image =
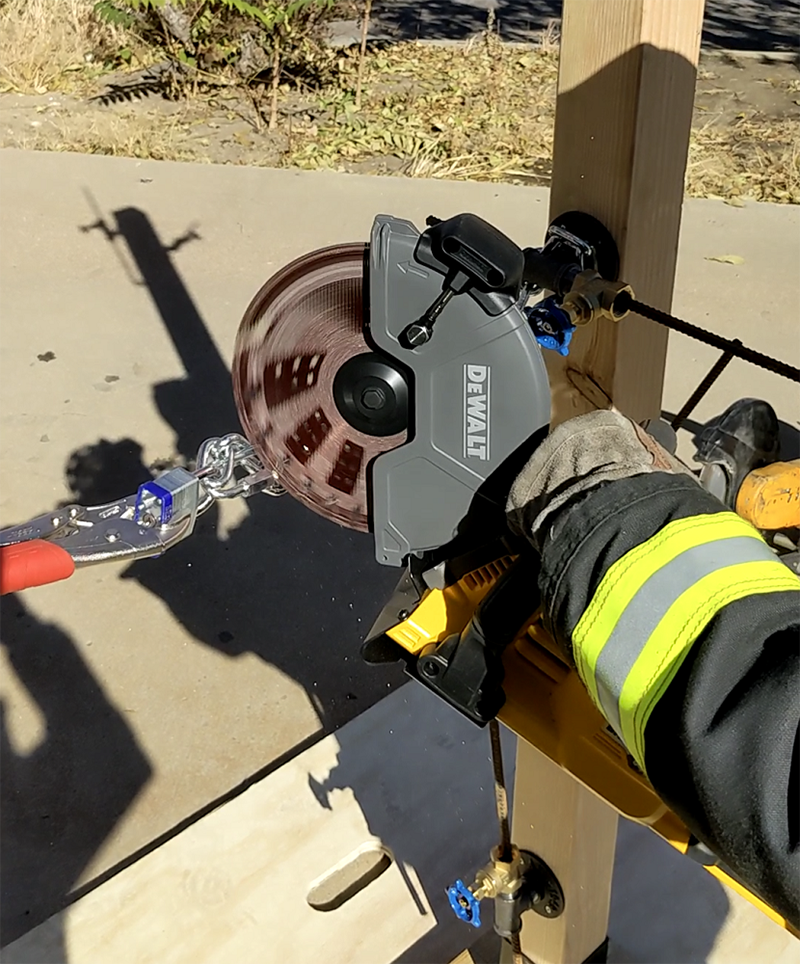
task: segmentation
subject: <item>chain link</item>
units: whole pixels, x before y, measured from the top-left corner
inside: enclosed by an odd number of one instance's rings
[[[272,469],[264,466],[251,445],[242,435],[230,433],[224,436],[205,440],[198,450],[195,473],[212,499],[216,500],[233,498],[238,496],[249,497],[259,492],[272,496],[280,496],[285,492]]]

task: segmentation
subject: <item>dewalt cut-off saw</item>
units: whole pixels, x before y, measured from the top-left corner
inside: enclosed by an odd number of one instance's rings
[[[206,440],[194,467],[171,469],[126,498],[102,507],[69,506],[0,532],[3,593],[66,578],[76,567],[117,559],[156,556],[191,533],[197,516],[219,498],[288,492],[309,508],[337,524],[372,533],[378,563],[403,569],[397,588],[377,619],[361,651],[368,662],[402,660],[409,674],[480,726],[500,719],[625,816],[648,825],[682,852],[691,854],[775,919],[777,915],[729,875],[664,805],[591,701],[577,676],[563,661],[537,616],[535,557],[506,527],[505,502],[512,480],[549,429],[550,387],[542,350],[567,354],[575,329],[592,322],[616,322],[633,312],[718,347],[724,354],[672,423],[682,422],[732,357],[740,357],[798,382],[797,369],[641,304],[619,276],[618,250],[606,228],[589,215],[571,211],[552,222],[542,247],[522,249],[491,225],[470,213],[443,220],[429,218],[425,231],[390,215],[376,217],[368,244],[346,244],[312,252],[279,271],[255,296],[240,325],[233,362],[233,390],[244,434]],[[702,479],[709,489],[767,533],[776,552],[798,572],[797,529],[800,524],[800,462],[779,463],[775,412],[763,404],[747,407],[749,423],[735,406],[706,431],[697,450]],[[469,888],[459,881],[450,891],[452,907],[466,921],[477,923],[481,898],[495,899],[495,928],[506,937],[518,934],[523,910],[558,917],[564,905],[556,876],[532,854],[519,852],[506,840]]]

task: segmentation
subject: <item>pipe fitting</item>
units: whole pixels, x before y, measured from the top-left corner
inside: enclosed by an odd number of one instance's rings
[[[616,322],[622,320],[629,312],[628,306],[634,297],[631,286],[623,282],[607,280],[594,270],[585,270],[575,276],[571,289],[564,297],[561,307],[568,315],[572,324],[577,327],[585,325],[599,318],[604,318]]]
[[[511,859],[507,861],[500,859],[500,847],[493,848],[490,854],[491,861],[476,873],[474,885],[472,889],[475,896],[479,901],[485,898],[493,899],[501,895],[514,895],[521,885],[523,877],[523,863],[519,849],[512,845],[511,850]]]

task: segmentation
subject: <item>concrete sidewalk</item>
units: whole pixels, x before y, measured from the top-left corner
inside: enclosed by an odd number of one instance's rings
[[[196,536],[161,560],[83,571],[68,582],[3,601],[2,931],[9,941],[50,915],[69,893],[124,861],[233,789],[359,713],[402,680],[395,666],[379,670],[360,665],[358,644],[398,575],[373,564],[371,541],[325,523],[292,501],[261,498],[205,517]],[[227,371],[238,322],[249,299],[268,276],[292,258],[316,246],[366,238],[375,213],[388,212],[422,224],[426,215],[472,210],[525,244],[538,243],[546,227],[547,195],[543,190],[495,185],[377,178],[6,151],[0,153],[3,224],[0,263],[2,374],[0,394],[0,522],[18,522],[69,498],[99,501],[132,492],[152,462],[193,454],[201,438],[236,428]],[[711,200],[686,204],[675,303],[677,315],[800,364],[800,210],[754,203],[740,210]],[[700,422],[745,393],[771,399],[784,421],[788,455],[798,455],[798,415],[794,385],[735,361],[695,414]],[[674,413],[713,361],[717,353],[678,336],[672,336],[664,407]],[[738,266],[704,260],[731,252],[745,257]]]
[[[484,903],[480,932],[459,921],[448,907],[445,888],[482,866],[497,837],[488,736],[418,685],[410,685],[395,693],[146,856],[0,952],[3,964],[317,964],[445,964],[478,938],[485,955],[474,960],[497,962],[499,942],[491,933],[492,909]],[[798,964],[800,942],[645,828],[623,820],[619,827],[610,915],[608,964]],[[390,857],[386,870],[334,909],[320,911],[311,902],[320,882],[367,850]],[[508,783],[513,782],[515,736],[502,730]]]

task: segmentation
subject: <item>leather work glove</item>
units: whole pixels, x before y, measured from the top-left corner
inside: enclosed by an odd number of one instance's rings
[[[544,441],[529,460],[513,484],[507,504],[507,518],[513,532],[526,536],[540,552],[547,527],[556,524],[560,511],[593,488],[609,482],[655,472],[683,474],[697,482],[691,470],[665,449],[641,427],[617,411],[600,410],[568,420],[559,425]]]
[[[644,491],[659,485],[658,480],[638,485],[627,480],[665,472],[705,500],[718,501],[706,493],[690,470],[642,428],[615,410],[599,410],[561,423],[537,449],[513,484],[507,504],[507,520],[512,531],[527,538],[541,556],[539,579],[545,625],[570,663],[574,663],[571,633],[592,591],[590,571],[602,567],[604,550],[597,550],[599,540],[610,554],[621,538],[641,531],[641,542],[652,536],[654,530],[640,504],[635,503],[627,513],[619,503],[630,498],[631,490]],[[597,519],[592,506],[604,501]],[[608,490],[602,498],[596,495],[603,487]],[[589,565],[575,565],[578,558]],[[586,531],[590,525],[594,535]]]

